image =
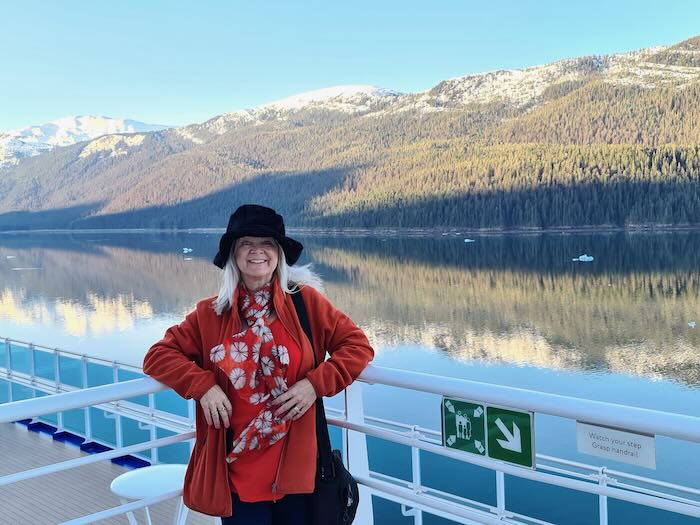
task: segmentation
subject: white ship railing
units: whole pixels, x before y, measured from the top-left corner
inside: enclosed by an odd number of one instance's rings
[[[363,407],[363,383],[379,384],[452,397],[470,399],[602,425],[611,425],[642,433],[666,436],[677,439],[700,443],[700,418],[439,376],[370,366],[346,392],[344,410],[327,409],[329,423],[342,428],[346,462],[363,489],[363,495],[357,523],[372,523],[371,494],[402,504],[403,515],[413,517],[415,525],[422,525],[424,511],[459,523],[532,524],[544,525],[548,522],[507,510],[506,502],[505,474],[595,495],[599,497],[599,523],[606,525],[608,521],[607,499],[611,498],[693,517],[700,518],[700,490],[606,468],[538,454],[534,470],[442,447],[441,432],[380,418],[366,416]],[[117,434],[117,446],[114,450],[0,477],[0,487],[20,481],[150,449],[155,452],[159,446],[192,439],[194,426],[192,404],[187,418],[154,409],[153,394],[167,388],[149,377],[107,385],[81,389],[60,383],[58,356],[65,354],[77,357],[85,368],[88,361],[105,361],[31,344],[27,349],[53,353],[57,363],[54,381],[36,377],[31,359],[28,374],[12,370],[10,345],[16,341],[6,340],[6,367],[0,367],[0,378],[52,394],[38,398],[21,400],[0,405],[0,423],[32,418],[58,413],[77,408],[96,407],[114,414],[116,419],[128,417],[150,425],[152,438],[156,426],[176,431],[177,435],[125,447]],[[490,505],[424,486],[421,477],[421,451],[482,467],[496,472],[496,506]],[[408,481],[369,470],[366,435],[411,447],[412,479]],[[178,491],[153,499],[137,501],[67,522],[76,525],[108,518],[180,495]],[[149,406],[128,402],[123,399],[149,395]],[[119,363],[106,362],[116,370],[113,378],[118,379]],[[150,458],[157,463],[157,455]]]

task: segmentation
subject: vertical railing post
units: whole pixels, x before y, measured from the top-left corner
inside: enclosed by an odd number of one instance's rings
[[[84,411],[84,415],[85,437],[87,442],[92,441],[92,433],[90,415],[90,407],[88,406],[83,409]],[[88,377],[87,364],[88,358],[84,354],[81,358],[81,378],[82,388],[88,388]]]
[[[155,397],[152,393],[148,395],[150,413],[150,417],[153,418],[155,414]],[[156,426],[152,421],[150,424],[150,441],[157,439],[157,431]],[[158,464],[158,448],[151,448],[151,464]]]
[[[348,430],[346,458],[350,472],[360,476],[369,477],[368,457],[366,435],[361,432]],[[345,391],[345,405],[346,421],[364,425],[363,391],[361,382],[355,381]],[[362,524],[374,524],[371,496],[370,490],[360,484],[360,501],[356,517],[356,522]]]
[[[412,479],[412,488],[415,494],[419,494],[422,492],[421,485],[422,487],[420,456],[420,449],[416,447],[411,447]],[[401,511],[403,516],[414,518],[414,525],[423,525],[422,514],[422,510],[416,507],[411,508],[409,505],[401,504]],[[420,434],[414,425],[410,435],[415,438],[419,438]]]
[[[35,356],[34,353],[35,349],[34,344],[30,343],[27,349],[29,353],[29,374],[31,378],[33,384],[35,380],[36,370]]]
[[[12,377],[13,370],[12,367],[12,361],[11,342],[10,338],[5,340],[6,362],[6,366],[8,374],[8,379]]]
[[[505,515],[506,502],[505,489],[505,477],[502,471],[498,470],[496,473],[496,497],[497,509],[499,518]]]
[[[56,347],[53,351],[54,377],[56,394],[60,391],[60,382],[61,378],[60,369],[60,355],[59,351]]]
[[[123,448],[122,420],[121,415],[118,410],[115,414],[115,424],[116,446],[118,448]],[[119,366],[117,362],[113,360],[112,367],[113,383],[119,383]],[[117,408],[119,408],[120,400],[113,401]]]
[[[55,393],[61,393],[61,385],[60,362],[60,352],[57,348],[53,349],[54,363],[54,371]],[[64,430],[64,426],[63,411],[59,411],[57,414],[57,423],[58,431],[61,432]]]
[[[420,449],[416,447],[411,447],[412,455],[412,475],[414,493],[418,494],[421,490],[422,483],[421,474]],[[414,525],[423,525],[422,514],[422,510],[415,508],[413,509],[414,517]],[[413,433],[414,437],[419,436],[414,426]]]
[[[599,495],[599,521],[600,525],[608,525],[608,497],[604,495]],[[606,467],[601,467],[599,473],[599,485],[602,487],[606,487],[608,478],[606,472]]]
[[[188,417],[192,430],[195,430],[196,426],[195,403],[194,399],[190,399],[187,403],[188,409]],[[189,440],[189,444],[190,454],[191,456],[194,446],[194,440]]]
[[[12,377],[11,360],[11,345],[9,339],[5,339],[6,364],[7,376],[8,403],[13,401],[11,375]]]
[[[34,344],[30,343],[26,350],[28,353],[29,368],[30,384],[32,385],[31,390],[31,394],[32,398],[36,398],[37,391],[33,386],[36,382],[36,369],[34,351]]]

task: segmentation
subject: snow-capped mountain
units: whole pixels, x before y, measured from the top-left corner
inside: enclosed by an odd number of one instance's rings
[[[433,113],[483,104],[504,104],[519,110],[527,110],[544,102],[547,89],[554,86],[597,79],[610,84],[634,86],[647,89],[671,84],[680,87],[700,79],[700,68],[693,63],[700,60],[700,51],[695,38],[674,46],[648,48],[627,53],[581,57],[520,69],[500,70],[448,79],[423,92],[405,93],[369,85],[343,85],[301,93],[255,107],[222,114],[205,122],[171,129],[168,133],[193,145],[205,144],[219,136],[244,126],[254,126],[271,122],[300,121],[313,122],[320,118],[378,117],[394,113]],[[59,146],[64,146],[109,135],[154,131],[166,128],[130,120],[101,117],[81,116],[61,119],[39,126],[33,126],[0,134],[0,167],[15,164],[22,158],[37,155]],[[130,147],[141,144],[134,139],[103,138],[84,151],[82,156],[101,150],[115,150],[114,143],[119,143],[119,154],[127,154]]]
[[[223,134],[242,125],[260,124],[274,120],[283,121],[304,112],[318,112],[335,113],[347,116],[361,115],[380,111],[392,105],[404,95],[396,91],[369,85],[342,85],[301,93],[255,107],[223,114],[200,124],[195,124],[174,130],[178,135],[195,143],[205,143],[214,136]]]
[[[648,153],[639,146],[655,149],[666,144],[696,144],[700,131],[700,36],[675,45],[626,53],[572,58],[543,65],[460,76],[436,83],[431,89],[417,93],[401,93],[366,85],[341,86],[303,93],[252,108],[226,113],[201,123],[151,133],[140,128],[123,126],[94,132],[99,137],[15,163],[0,175],[0,228],[3,211],[62,210],[64,224],[119,227],[216,224],[216,212],[224,215],[231,203],[271,198],[301,216],[340,225],[348,214],[394,206],[412,220],[431,216],[438,199],[448,198],[462,204],[474,188],[489,188],[489,195],[512,197],[512,180],[521,181],[527,188],[547,185],[527,171],[541,161],[541,154],[563,155],[560,150],[576,144],[592,160],[582,170],[601,163],[598,173],[619,173],[621,149],[629,148],[631,158]],[[39,127],[4,137],[18,155],[32,155],[32,149],[55,147],[61,133]],[[26,223],[56,226],[52,215],[24,218],[6,214],[5,227],[19,227]],[[486,177],[483,172],[492,157],[496,166],[522,165],[516,176]],[[569,160],[551,165],[561,184],[568,184]],[[686,181],[688,165],[678,168],[678,181]],[[457,217],[467,205],[451,207]],[[506,209],[511,201],[503,200],[498,209]],[[648,216],[635,208],[633,217]]]
[[[100,136],[121,133],[131,133],[155,131],[167,128],[167,126],[148,124],[134,120],[96,116],[71,116],[52,121],[46,124],[18,129],[0,133],[0,166],[15,164],[22,158],[34,156],[58,147],[71,145],[76,143],[94,139]]]
[[[222,114],[204,122],[166,130],[154,135],[148,132],[165,128],[129,120],[94,117],[70,117],[45,124],[0,134],[0,168],[9,166],[18,173],[23,172],[19,158],[35,156],[54,148],[83,141],[75,158],[86,162],[85,168],[98,169],[95,163],[98,159],[117,158],[126,166],[132,157],[141,155],[149,159],[155,148],[163,156],[191,150],[207,156],[212,149],[230,147],[238,131],[264,126],[271,132],[320,125],[330,128],[355,127],[376,118],[378,122],[369,124],[369,129],[396,129],[423,118],[437,120],[467,111],[479,113],[479,125],[497,126],[507,114],[511,118],[526,115],[585,86],[613,87],[609,102],[614,105],[617,87],[642,91],[664,88],[682,90],[700,80],[700,38],[696,37],[673,46],[649,48],[627,53],[581,57],[520,69],[501,70],[446,79],[424,92],[403,93],[370,85],[344,85],[306,92],[250,108]],[[239,161],[244,165],[256,165],[260,163],[246,158]],[[40,169],[52,170],[48,159],[47,166]],[[639,125],[637,121],[627,124],[633,127]],[[75,164],[71,170],[83,169]]]
[[[358,113],[369,110],[378,105],[383,105],[402,94],[398,92],[370,85],[343,85],[306,92],[268,103],[259,107],[260,110],[296,110],[304,108],[315,107],[349,113]]]
[[[610,84],[636,86],[648,89],[665,85],[683,86],[700,79],[700,68],[693,65],[683,66],[668,60],[666,55],[700,58],[700,51],[691,40],[675,46],[655,47],[619,54],[586,56],[520,69],[500,70],[457,77],[443,81],[423,92],[405,93],[369,85],[355,85],[339,86],[302,93],[256,107],[223,114],[203,123],[186,126],[172,131],[178,135],[197,144],[205,143],[213,138],[244,125],[254,125],[272,121],[285,121],[304,112],[326,112],[349,116],[379,116],[391,113],[406,112],[428,113],[481,104],[501,103],[516,108],[528,108],[543,102],[543,97],[548,88],[564,83],[598,79]]]
[[[700,78],[700,68],[693,66],[682,66],[656,59],[667,53],[679,53],[700,58],[700,49],[674,46],[648,48],[627,53],[589,56],[562,60],[553,63],[520,69],[501,70],[452,78],[441,82],[427,91],[406,96],[397,104],[391,107],[389,111],[419,110],[423,112],[440,111],[451,108],[476,104],[505,103],[517,108],[522,108],[540,103],[547,88],[563,83],[597,78],[609,84],[637,86],[648,89],[672,84],[680,88]]]

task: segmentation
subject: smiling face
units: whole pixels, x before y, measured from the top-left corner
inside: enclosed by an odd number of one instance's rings
[[[244,283],[249,290],[257,290],[265,284],[270,281],[274,272],[277,267],[279,257],[278,252],[278,245],[274,239],[270,237],[250,237],[246,236],[238,239],[235,244],[234,259]]]

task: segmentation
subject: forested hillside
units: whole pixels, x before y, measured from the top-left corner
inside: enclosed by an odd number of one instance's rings
[[[679,225],[700,224],[700,39],[696,38],[665,49],[601,57],[586,57],[518,71],[495,72],[446,81],[421,94],[365,91],[292,108],[274,105],[223,115],[205,123],[184,128],[129,135],[110,135],[27,159],[2,173],[0,180],[0,228],[53,227],[181,227],[222,226],[231,210],[243,202],[261,202],[278,208],[297,226],[532,228],[572,226],[663,224]]]

